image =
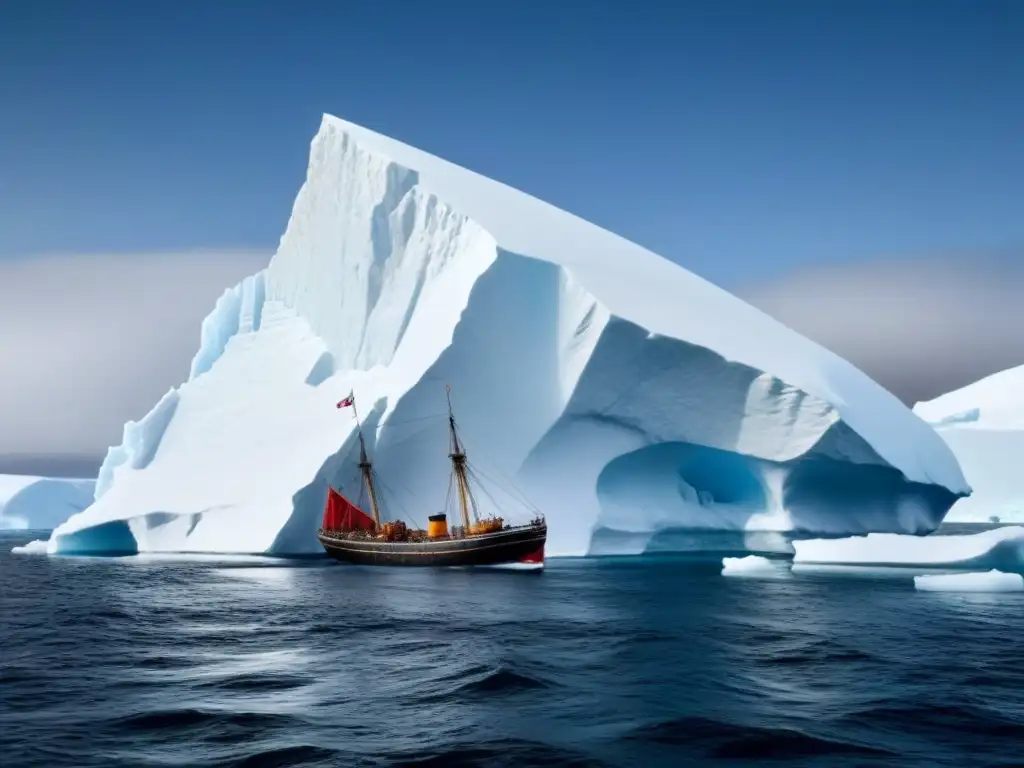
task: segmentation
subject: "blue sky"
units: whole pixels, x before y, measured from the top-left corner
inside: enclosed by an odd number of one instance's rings
[[[668,256],[726,287],[770,278],[805,265],[998,248],[1024,240],[1024,2],[999,1],[667,2],[275,2],[59,2],[55,0],[6,0],[0,14],[0,258],[51,252],[139,252],[276,246],[304,173],[309,142],[325,110],[378,130],[539,196]]]
[[[0,357],[14,374],[0,377],[0,472],[91,474],[128,419],[137,419],[187,373],[202,319],[224,288],[265,265],[284,228],[306,169],[308,148],[324,111],[338,114],[536,195],[659,252],[732,291],[848,359],[909,403],[938,394],[1024,360],[1024,27],[1024,2],[1015,0],[727,0],[638,2],[393,0],[389,2],[293,0],[0,0]]]

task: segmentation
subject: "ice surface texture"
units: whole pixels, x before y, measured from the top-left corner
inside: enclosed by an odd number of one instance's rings
[[[352,416],[332,406],[352,389],[356,394],[391,515],[420,525],[445,502],[449,471],[444,426],[444,382],[450,382],[471,462],[511,480],[549,517],[549,554],[586,554],[595,528],[640,535],[675,526],[738,530],[930,531],[968,487],[950,450],[929,427],[853,366],[672,262],[533,197],[345,121],[326,115],[311,147],[308,171],[278,249],[266,270],[225,293],[206,322],[190,380],[166,396],[151,414],[125,428],[125,442],[107,455],[95,504],[54,533],[52,551],[114,550],[302,553],[319,551],[315,534],[328,481],[339,484],[357,474]]]
[[[1024,522],[1024,474],[1021,461],[1024,454],[1024,365],[989,376],[961,389],[915,406],[914,411],[934,426],[953,451],[975,492],[955,504],[947,517],[949,521],[985,521],[994,516],[1005,522]]]
[[[8,476],[0,476],[0,529],[16,529],[47,530],[54,529],[73,515],[87,508],[92,503],[95,480]]]
[[[1016,573],[1004,573],[993,569],[987,572],[957,574],[923,575],[914,577],[915,588],[920,591],[963,592],[984,592],[988,593],[1003,592],[1024,592],[1024,577]]]
[[[974,534],[964,535],[936,535],[926,537],[878,533],[853,538],[794,541],[795,563],[879,566],[970,567],[987,567],[1010,571],[1024,572],[1024,526],[1007,526]]]

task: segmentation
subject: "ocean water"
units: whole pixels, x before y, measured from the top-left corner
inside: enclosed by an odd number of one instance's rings
[[[321,560],[128,558],[104,559],[11,555],[10,548],[37,536],[4,534],[0,541],[0,760],[3,766],[642,766],[1024,766],[1024,595],[963,595],[915,593],[910,576],[810,574],[763,578],[723,578],[718,560],[673,556],[551,561],[544,573],[357,568]]]

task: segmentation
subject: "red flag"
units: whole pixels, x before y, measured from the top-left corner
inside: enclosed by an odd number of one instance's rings
[[[352,406],[354,403],[354,399],[352,395],[350,395],[345,398],[337,403],[336,407],[339,409]]]

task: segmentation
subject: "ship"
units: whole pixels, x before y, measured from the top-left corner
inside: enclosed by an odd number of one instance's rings
[[[445,510],[428,516],[426,529],[409,527],[403,520],[382,521],[375,471],[369,458],[353,393],[336,404],[338,408],[352,408],[357,427],[360,449],[359,469],[369,508],[369,514],[332,485],[328,485],[322,524],[317,538],[330,558],[351,564],[395,566],[495,566],[534,569],[543,568],[547,528],[544,516],[534,507],[532,520],[524,524],[512,525],[494,514],[480,515],[471,481],[480,483],[478,475],[471,467],[458,432],[451,402],[451,387],[446,385],[448,409],[449,453],[451,472],[449,479],[449,502],[453,494],[458,504],[459,524],[448,526],[447,501]]]

